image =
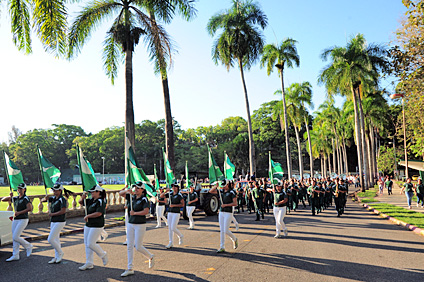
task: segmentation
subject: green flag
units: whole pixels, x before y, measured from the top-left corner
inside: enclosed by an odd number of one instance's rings
[[[130,186],[138,181],[144,182],[148,198],[157,196],[156,195],[156,193],[155,189],[150,182],[148,178],[142,169],[139,167],[135,157],[135,155],[128,138],[126,138],[126,139],[128,151],[127,157],[128,155],[127,164],[127,170],[125,180],[126,184],[129,188]]]
[[[95,174],[92,167],[90,163],[84,156],[81,148],[77,145],[77,159],[83,187],[83,191],[87,191],[94,187],[94,186],[99,184],[95,176]]]
[[[226,152],[224,152],[225,156],[224,163],[224,168],[225,178],[228,180],[234,180],[233,176],[235,172],[235,168],[234,164],[232,164]]]
[[[158,191],[160,187],[159,178],[157,176],[156,164],[154,164],[154,169],[155,185],[155,190]]]
[[[271,154],[269,152],[269,177],[272,184],[277,184],[279,179],[280,181],[284,178],[283,177],[284,172],[280,163],[278,163],[274,162],[271,158]]]
[[[186,180],[185,187],[188,188],[190,187],[191,183],[189,176],[188,165],[187,160],[186,163],[185,170],[185,174]]]
[[[164,148],[162,148],[164,161],[165,175],[166,179],[166,183],[167,187],[168,187],[172,186],[170,185],[176,182],[176,180],[175,178],[169,162],[167,155],[164,150]]]
[[[45,188],[52,188],[61,175],[61,173],[59,169],[49,162],[47,158],[44,157],[39,147],[37,145],[37,149],[39,164],[40,169]]]
[[[11,161],[6,153],[4,151],[4,158],[6,173],[9,182],[10,188],[16,191],[19,184],[24,183],[22,172],[20,171],[13,161]]]
[[[215,161],[213,157],[212,152],[208,144],[209,162],[209,183],[212,185],[217,184],[215,183],[219,181],[225,179],[224,176],[220,170],[219,167]]]

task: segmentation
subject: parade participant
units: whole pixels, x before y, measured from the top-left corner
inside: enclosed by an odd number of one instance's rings
[[[260,186],[258,182],[254,182],[254,188],[252,191],[252,198],[254,202],[255,206],[255,209],[256,217],[255,221],[259,221],[260,220],[260,216],[262,215],[262,219],[264,219],[263,209],[264,195],[263,190]]]
[[[319,193],[315,190],[317,189],[315,180],[312,180],[311,184],[308,188],[307,192],[309,196],[309,201],[311,205],[311,211],[313,216],[315,216],[316,208],[317,210],[318,198]]]
[[[225,252],[225,235],[229,236],[233,242],[233,248],[237,250],[238,244],[238,239],[234,235],[229,229],[232,218],[232,207],[237,205],[236,198],[236,194],[234,190],[231,182],[225,179],[220,182],[222,189],[218,190],[217,185],[211,188],[209,192],[215,194],[220,193],[221,204],[220,209],[219,215],[220,237],[220,247],[217,251],[217,253],[221,253]]]
[[[196,203],[198,202],[198,196],[196,191],[195,193],[195,189],[194,184],[190,184],[190,192],[188,192],[187,199],[186,212],[189,219],[189,225],[188,229],[194,229],[194,226],[193,213],[196,207]]]
[[[415,188],[415,193],[417,197],[417,206],[418,208],[421,201],[421,208],[424,208],[424,186],[421,178],[419,178]]]
[[[242,212],[244,212],[243,201],[244,194],[244,190],[241,184],[242,183],[237,183],[238,187],[236,193],[237,191],[237,209],[238,209],[237,213],[240,213],[240,208]]]
[[[61,262],[64,254],[61,248],[60,238],[60,234],[66,223],[66,212],[68,205],[67,199],[72,192],[66,189],[60,184],[55,184],[52,189],[54,196],[41,199],[42,202],[49,201],[50,230],[50,234],[47,240],[55,250],[55,256],[47,263],[51,264]],[[62,195],[65,194],[66,198]]]
[[[165,223],[167,227],[168,225],[168,224],[167,220],[164,215],[166,204],[166,198],[161,196],[164,192],[164,188],[162,187],[159,188],[158,199],[156,208],[157,226],[156,224],[155,228],[160,228],[161,226],[161,221],[163,220]]]
[[[264,178],[262,179],[264,194],[264,209],[263,207],[264,214],[266,210],[266,213],[269,214],[270,207],[272,207],[272,202],[271,200],[272,196],[272,192],[268,191],[268,184],[266,179]]]
[[[320,180],[317,184],[319,192],[319,205],[318,212],[323,212],[325,208],[324,204],[325,200],[325,190],[323,186],[321,181]]]
[[[149,252],[143,245],[143,240],[146,230],[146,216],[149,212],[150,205],[146,195],[146,191],[145,184],[139,181],[132,185],[132,191],[126,190],[120,191],[119,195],[124,196],[131,203],[128,209],[129,217],[129,221],[127,227],[127,249],[128,263],[127,270],[120,275],[124,277],[134,274],[133,266],[134,248],[145,256],[149,261],[149,268],[152,268],[154,264],[154,255]]]
[[[244,187],[245,191],[244,190],[245,194],[246,206],[249,213],[250,215],[252,212],[253,209],[254,211],[254,203],[252,197],[252,191],[254,187],[254,186],[253,182],[248,182],[248,184]]]
[[[287,229],[284,222],[284,217],[286,213],[286,207],[288,200],[287,194],[283,191],[282,187],[283,185],[281,181],[279,181],[275,186],[275,190],[273,191],[274,197],[273,208],[273,212],[276,222],[276,233],[275,238],[281,238],[281,230],[283,230],[284,236],[288,235]]]
[[[13,192],[11,192],[9,197],[4,197],[1,201],[8,201],[12,199],[14,206],[14,212],[15,210],[14,219],[12,222],[12,229],[13,249],[12,256],[5,260],[8,262],[18,260],[20,259],[19,254],[19,249],[21,244],[26,250],[26,254],[28,258],[32,254],[33,245],[28,242],[20,236],[28,224],[28,212],[31,212],[33,208],[31,203],[29,199],[26,195],[26,187],[25,183],[20,183],[17,188],[18,196],[13,197]]]
[[[405,182],[403,186],[400,193],[401,195],[404,191],[407,198],[407,200],[408,208],[411,209],[411,204],[412,198],[414,194],[413,188],[413,184],[411,182],[411,178],[407,178],[406,184]]]
[[[105,200],[106,194],[105,190],[98,185],[94,185],[88,192],[91,193],[91,198],[86,199],[86,193],[84,192],[79,201],[80,205],[85,205],[87,215],[84,218],[86,224],[84,227],[84,240],[86,256],[86,263],[78,268],[83,271],[94,267],[94,253],[96,253],[102,260],[104,267],[108,262],[108,257],[106,252],[96,243],[101,233],[104,226]]]
[[[302,180],[304,179],[302,179],[299,183],[298,201],[299,203],[302,202],[304,208],[306,208],[305,199],[305,197],[307,194],[306,188]]]
[[[291,192],[291,196],[289,200],[291,201],[290,206],[290,208],[296,211],[298,204],[298,191],[299,191],[298,187],[295,182],[294,179],[291,179],[288,188]]]
[[[385,185],[388,191],[388,195],[391,195],[392,193],[393,181],[388,177],[390,176],[386,176],[385,183]]]
[[[344,184],[344,180],[342,179],[338,179],[338,186],[336,186],[335,198],[337,214],[339,214],[336,216],[340,217],[344,212],[346,203],[346,199],[348,190],[347,186]]]
[[[162,193],[159,197],[169,197],[170,201],[167,220],[168,222],[169,238],[169,243],[165,248],[169,249],[173,247],[173,243],[174,233],[178,236],[179,240],[179,245],[183,245],[183,237],[182,233],[178,230],[177,226],[180,218],[180,208],[184,207],[184,199],[182,195],[179,191],[179,186],[173,183],[171,186],[172,188],[172,193],[168,194]]]

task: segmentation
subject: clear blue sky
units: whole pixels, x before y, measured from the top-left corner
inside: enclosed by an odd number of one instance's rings
[[[52,123],[64,123],[82,126],[86,132],[97,132],[107,127],[124,125],[124,101],[125,89],[123,64],[120,69],[116,83],[113,87],[104,73],[101,57],[102,43],[110,24],[106,23],[93,34],[78,57],[71,61],[59,60],[44,52],[37,38],[33,36],[33,54],[27,56],[19,52],[13,45],[10,30],[10,18],[7,12],[5,0],[0,8],[0,91],[1,95],[0,124],[0,141],[7,141],[7,134],[13,124],[24,132],[36,128],[50,128]],[[349,38],[358,33],[363,33],[368,42],[388,44],[395,39],[394,31],[400,26],[399,22],[406,10],[400,0],[305,0],[301,1],[283,0],[258,0],[269,21],[268,27],[264,32],[266,43],[277,43],[288,37],[296,39],[301,63],[299,68],[285,70],[285,86],[297,82],[310,81],[313,87],[313,101],[316,108],[325,98],[325,88],[317,86],[317,76],[325,64],[319,56],[323,50],[334,45],[344,46]],[[215,125],[230,116],[247,117],[239,69],[233,69],[228,72],[224,66],[214,64],[211,58],[211,49],[214,39],[206,33],[206,24],[212,15],[230,6],[230,0],[201,0],[196,3],[197,17],[189,23],[177,18],[165,28],[177,44],[178,54],[173,55],[174,65],[169,75],[172,115],[185,128]],[[134,55],[134,106],[136,124],[147,118],[154,121],[164,118],[163,98],[160,78],[153,74],[153,67],[148,60],[145,45],[139,44]],[[246,75],[251,112],[259,108],[260,104],[280,98],[272,94],[282,86],[276,72],[267,77],[265,69],[260,69],[258,62]],[[79,10],[79,4],[72,8],[71,17]],[[382,85],[389,88],[389,82]]]

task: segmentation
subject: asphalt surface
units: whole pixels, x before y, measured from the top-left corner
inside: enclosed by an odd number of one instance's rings
[[[105,268],[96,255],[94,269],[80,272],[77,268],[85,262],[85,255],[82,233],[74,233],[60,237],[65,254],[63,263],[55,265],[46,264],[55,253],[46,240],[33,241],[34,251],[28,259],[22,249],[21,260],[8,263],[4,261],[10,256],[11,246],[0,247],[0,281],[415,281],[421,281],[424,273],[424,238],[397,226],[391,224],[386,220],[376,216],[349,200],[346,214],[338,218],[333,208],[313,217],[308,209],[288,214],[285,219],[289,232],[288,237],[281,239],[273,239],[275,223],[273,215],[265,215],[265,219],[255,223],[254,216],[244,213],[235,215],[241,226],[239,231],[232,230],[239,239],[239,248],[233,251],[231,241],[227,236],[226,247],[228,253],[216,254],[219,243],[219,230],[217,217],[195,216],[196,230],[187,230],[188,222],[181,219],[179,227],[184,235],[184,245],[175,247],[169,250],[164,248],[168,241],[168,231],[166,227],[154,230],[155,222],[147,223],[148,230],[144,239],[144,246],[155,255],[156,263],[153,269],[148,269],[148,260],[136,252],[134,257],[135,275],[123,279],[119,276],[126,268],[127,263],[126,246],[121,245],[125,238],[124,226],[108,228],[109,239],[100,246],[108,253],[109,263]]]

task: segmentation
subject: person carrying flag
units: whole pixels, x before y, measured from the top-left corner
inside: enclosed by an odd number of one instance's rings
[[[128,209],[129,219],[127,227],[127,248],[128,264],[127,269],[120,276],[125,277],[134,274],[133,266],[134,248],[145,256],[149,261],[149,268],[154,267],[154,255],[149,252],[143,245],[143,240],[146,229],[146,216],[149,212],[149,202],[146,196],[146,190],[145,185],[142,181],[138,181],[132,185],[132,191],[128,190],[122,190],[119,192],[120,196],[124,196],[131,204]]]
[[[155,228],[159,228],[161,227],[161,223],[162,219],[165,223],[167,227],[168,226],[168,222],[165,216],[164,215],[166,204],[166,197],[164,196],[162,197],[161,195],[165,195],[164,192],[164,187],[159,187],[158,199],[156,209],[157,224],[155,227]]]
[[[193,213],[196,207],[196,203],[198,202],[198,196],[196,191],[195,193],[195,187],[193,183],[190,183],[190,190],[187,194],[187,202],[186,209],[187,215],[189,219],[189,225],[188,229],[194,229],[194,224]]]
[[[83,218],[86,222],[86,225],[84,227],[84,241],[86,256],[86,263],[78,268],[83,271],[85,270],[93,269],[94,265],[93,258],[95,252],[102,260],[104,267],[108,262],[108,258],[107,254],[97,243],[97,241],[100,236],[104,226],[105,202],[106,193],[103,188],[96,184],[87,192],[91,193],[91,198],[86,199],[86,193],[84,192],[79,201],[79,205],[85,205],[87,215]]]
[[[237,206],[236,194],[233,188],[233,183],[225,179],[220,182],[222,189],[218,190],[218,185],[211,188],[209,192],[215,194],[220,193],[221,204],[219,214],[220,238],[220,247],[217,251],[217,253],[221,253],[225,252],[225,235],[228,235],[231,239],[233,243],[233,248],[237,250],[238,244],[238,239],[234,235],[229,229],[233,215],[233,206]]]
[[[49,205],[50,227],[50,232],[49,236],[47,240],[55,250],[55,256],[48,262],[49,264],[60,263],[62,260],[64,254],[61,248],[60,237],[61,230],[63,229],[66,224],[66,212],[68,205],[67,199],[72,192],[66,189],[60,184],[55,184],[52,188],[54,196],[49,197],[47,196],[40,200],[43,202],[48,201]],[[65,197],[62,195],[65,194]]]
[[[172,189],[172,193],[162,193],[159,197],[170,197],[169,204],[168,216],[167,220],[168,222],[169,238],[169,243],[165,248],[169,249],[173,247],[173,243],[174,233],[178,236],[179,240],[179,245],[183,245],[183,237],[182,233],[178,230],[177,226],[180,218],[180,208],[184,207],[184,199],[182,195],[179,191],[179,186],[175,183],[171,184]]]
[[[13,249],[12,256],[5,261],[9,262],[21,259],[19,258],[19,249],[21,245],[26,249],[26,254],[28,258],[32,254],[33,245],[28,242],[24,239],[20,237],[23,231],[28,224],[28,212],[32,211],[33,207],[29,199],[26,195],[26,183],[20,183],[17,187],[18,196],[13,197],[13,192],[10,192],[10,197],[4,197],[1,201],[8,201],[12,199],[13,204],[15,213],[14,215],[14,219],[12,222],[12,227]]]
[[[288,236],[287,228],[284,222],[284,217],[286,213],[286,207],[288,202],[288,198],[287,194],[283,191],[283,183],[279,180],[277,184],[276,184],[274,189],[268,189],[274,193],[273,211],[276,223],[276,234],[273,238],[281,238],[281,230],[283,230],[284,236]]]

